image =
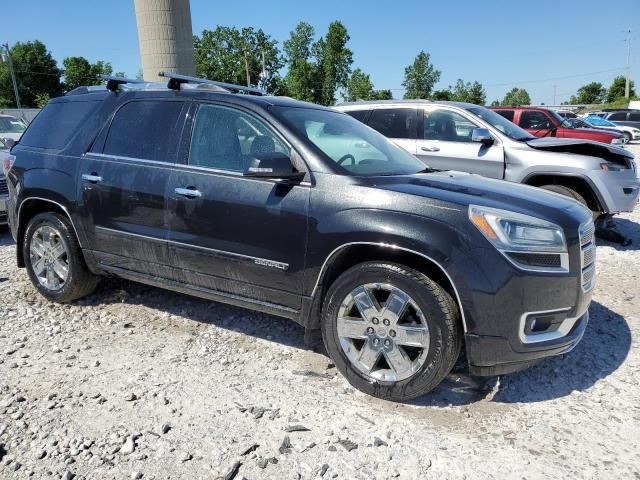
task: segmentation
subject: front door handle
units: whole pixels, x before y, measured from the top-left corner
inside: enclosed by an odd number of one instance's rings
[[[198,198],[202,197],[202,193],[194,188],[192,187],[190,188],[176,188],[174,189],[174,193],[185,197],[193,199],[194,198]]]
[[[421,149],[422,151],[429,152],[435,152],[440,151],[440,148],[436,146],[422,146]]]
[[[84,174],[82,175],[82,179],[91,183],[98,183],[102,181],[102,177],[96,174],[96,173],[93,173],[89,174]]]

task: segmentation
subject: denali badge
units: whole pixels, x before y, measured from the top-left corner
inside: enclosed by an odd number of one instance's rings
[[[255,260],[254,258],[254,264],[264,266],[281,270],[287,270],[289,267],[289,265],[284,263],[273,261],[268,260],[264,259],[260,259],[256,258]]]

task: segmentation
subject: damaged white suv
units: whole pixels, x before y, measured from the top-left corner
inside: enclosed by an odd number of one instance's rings
[[[420,159],[431,168],[461,171],[538,187],[570,197],[587,206],[592,212],[595,219],[622,212],[632,211],[637,203],[640,190],[636,164],[632,154],[623,148],[593,141],[550,137],[536,138],[500,115],[484,107],[468,103],[411,100],[407,101],[386,101],[345,103],[335,107],[377,130]]]

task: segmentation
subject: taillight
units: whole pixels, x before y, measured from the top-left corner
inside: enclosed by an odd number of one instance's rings
[[[8,173],[12,167],[14,163],[16,158],[14,155],[8,154],[4,154],[2,160],[2,169],[5,176],[7,176]]]

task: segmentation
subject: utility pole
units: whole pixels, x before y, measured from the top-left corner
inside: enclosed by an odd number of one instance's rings
[[[2,60],[8,64],[10,71],[12,79],[13,86],[16,103],[18,109],[21,110],[21,104],[17,84],[16,78],[11,56],[9,48],[9,45],[5,43],[3,46],[5,51],[2,55]]]
[[[631,69],[630,65],[631,59],[631,29],[629,29],[627,33],[627,44],[628,48],[627,57],[627,69],[626,76],[625,93],[625,97],[628,101],[630,99],[630,95]]]

